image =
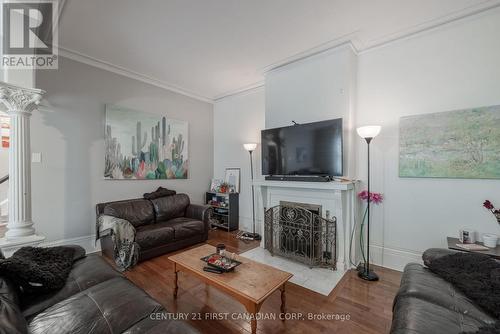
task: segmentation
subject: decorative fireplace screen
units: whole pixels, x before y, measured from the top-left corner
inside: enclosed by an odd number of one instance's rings
[[[265,210],[265,248],[273,255],[277,255],[301,262],[313,267],[327,267],[335,270],[337,257],[336,250],[336,218],[330,219],[326,219],[304,208],[297,206],[288,206],[278,205]]]

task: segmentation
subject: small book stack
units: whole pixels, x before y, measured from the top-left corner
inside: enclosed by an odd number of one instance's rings
[[[477,244],[463,244],[459,243],[455,245],[458,247],[469,251],[482,251],[489,250],[489,248],[485,246]]]

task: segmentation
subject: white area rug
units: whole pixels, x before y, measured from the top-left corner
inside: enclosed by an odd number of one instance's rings
[[[334,271],[329,269],[317,268],[309,268],[308,266],[277,256],[272,256],[268,251],[261,247],[258,247],[239,255],[260,263],[266,264],[276,268],[294,274],[290,281],[291,282],[326,296],[332,291],[341,279],[345,272],[340,270]]]

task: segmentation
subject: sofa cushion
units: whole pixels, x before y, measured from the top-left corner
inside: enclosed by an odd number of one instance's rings
[[[183,217],[185,213],[187,207],[190,203],[189,197],[185,194],[176,194],[176,195],[158,198],[151,201],[153,203],[154,209],[156,216],[156,221],[159,222],[167,221],[174,218]]]
[[[147,225],[137,228],[136,233],[136,241],[143,250],[154,248],[174,241],[174,230],[172,226],[167,222],[161,222],[155,224]]]
[[[193,236],[204,234],[205,225],[202,221],[189,218],[182,217],[169,220],[167,223],[173,228],[174,232],[174,236],[175,240],[181,240],[186,239]]]
[[[114,269],[100,256],[96,254],[92,254],[75,262],[64,287],[60,290],[53,292],[22,300],[21,307],[23,315],[28,321],[43,310],[61,301],[86,289],[105,281],[118,277],[123,277],[120,273]]]
[[[431,333],[448,334],[456,334],[464,332],[476,332],[478,328],[486,324],[477,319],[454,311],[418,298],[410,296],[403,296],[397,299],[393,312],[393,320],[390,334],[427,334]]]
[[[450,310],[473,317],[486,323],[494,323],[495,320],[476,305],[460,291],[458,290],[450,283],[433,273],[428,269],[416,263],[410,263],[405,268],[400,287],[396,300],[406,296],[410,296],[422,299],[434,304],[439,305]]]
[[[142,290],[138,288],[124,277],[117,277],[94,286],[62,301],[48,308],[33,318],[29,324],[30,333],[37,334],[46,333],[56,334],[61,333],[121,333],[151,314],[162,309],[160,305],[150,297]]]
[[[135,227],[153,223],[155,219],[153,206],[150,201],[142,199],[138,199],[134,200],[125,201],[117,202],[113,202],[106,205],[104,209],[104,214],[127,220]]]
[[[20,301],[19,297],[20,291],[17,285],[13,284],[11,280],[5,277],[0,276],[0,297],[2,300],[6,300],[10,301],[14,304],[19,305]]]
[[[28,329],[25,318],[19,308],[18,292],[14,284],[7,278],[0,277],[0,333],[28,333]]]
[[[424,263],[426,266],[430,266],[431,262],[435,259],[438,259],[444,256],[455,254],[460,252],[459,251],[441,248],[429,248],[422,254],[422,258]]]

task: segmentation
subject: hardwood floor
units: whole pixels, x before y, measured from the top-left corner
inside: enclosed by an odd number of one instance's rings
[[[281,300],[279,290],[270,296],[261,309],[261,316],[276,316],[276,320],[259,319],[256,333],[344,333],[355,334],[359,333],[376,334],[389,332],[392,314],[392,302],[399,286],[401,273],[386,268],[375,268],[381,279],[377,282],[368,282],[360,280],[355,271],[348,272],[328,297],[291,283],[286,284],[286,303],[289,316],[300,316],[304,319],[280,321],[279,316]],[[218,290],[208,286],[192,276],[179,272],[179,288],[177,300],[173,300],[173,266],[167,258],[170,254],[143,262],[127,273],[127,277],[161,303],[168,311],[187,314],[190,322],[203,333],[250,333],[250,321],[239,316],[246,311],[242,305]],[[259,242],[245,242],[235,239],[233,234],[221,231],[210,231],[208,243],[215,245],[222,242],[230,252],[242,253],[257,246]],[[337,314],[346,320],[337,320],[307,319],[309,314],[324,315]],[[217,316],[223,319],[205,320]],[[193,315],[202,319],[197,321]]]

